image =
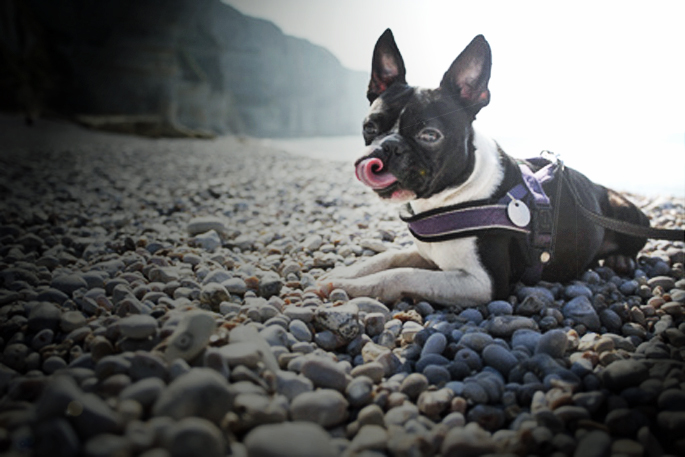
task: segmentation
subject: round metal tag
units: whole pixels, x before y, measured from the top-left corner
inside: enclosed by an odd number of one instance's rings
[[[531,214],[529,209],[526,204],[519,200],[512,200],[507,207],[507,214],[509,218],[515,225],[519,227],[523,227],[527,226],[530,222],[531,218]]]

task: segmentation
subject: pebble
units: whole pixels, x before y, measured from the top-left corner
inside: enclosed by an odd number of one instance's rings
[[[299,395],[292,400],[290,410],[293,421],[306,421],[313,422],[325,428],[332,427],[341,423],[347,419],[347,410],[349,403],[341,393],[336,390],[328,389],[320,389],[312,392],[306,392]]]
[[[320,425],[309,422],[296,421],[279,424],[261,425],[249,432],[244,441],[249,457],[334,457],[338,455],[332,443],[331,437]]]
[[[512,368],[517,365],[518,361],[508,350],[497,344],[494,343],[487,346],[483,351],[482,355],[485,365],[493,367],[504,376],[507,377]]]
[[[561,358],[565,353],[568,341],[566,333],[562,330],[558,329],[549,331],[543,334],[538,341],[535,347],[535,353],[545,353],[554,358]]]
[[[181,457],[200,454],[210,457],[222,457],[226,455],[226,447],[221,430],[213,423],[205,419],[197,417],[187,417],[180,420],[171,427],[167,435],[165,442],[165,447],[169,449],[172,457]]]
[[[602,373],[602,381],[606,387],[614,391],[620,391],[628,387],[635,386],[646,380],[649,376],[649,368],[642,361],[629,359],[627,360],[619,360],[612,363],[607,366]]]
[[[218,424],[224,416],[230,409],[235,394],[231,389],[226,378],[210,368],[195,368],[180,376],[170,383],[166,389],[162,391],[153,406],[153,415],[158,416],[168,416],[177,420],[188,417],[195,416],[204,418]]]
[[[119,320],[118,325],[122,336],[134,339],[145,339],[154,335],[157,330],[157,320],[153,317],[149,315],[131,315]]]
[[[340,366],[328,358],[316,357],[308,360],[303,364],[300,371],[302,375],[311,380],[313,384],[317,387],[334,389],[341,392],[344,392],[349,381],[348,376]]]
[[[600,320],[590,301],[586,295],[580,295],[568,301],[563,307],[562,310],[564,317],[571,319],[578,324],[581,324],[593,331],[600,331]]]

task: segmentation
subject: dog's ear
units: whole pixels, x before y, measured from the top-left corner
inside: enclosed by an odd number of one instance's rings
[[[444,75],[440,86],[459,98],[467,109],[474,117],[481,109],[489,103],[490,95],[488,84],[490,77],[492,60],[490,46],[482,35],[477,35],[455,60]]]
[[[377,42],[374,49],[372,65],[371,78],[368,88],[367,95],[369,102],[372,102],[386,90],[390,86],[395,83],[399,83],[406,84],[405,76],[406,72],[403,60],[390,29],[386,29]]]

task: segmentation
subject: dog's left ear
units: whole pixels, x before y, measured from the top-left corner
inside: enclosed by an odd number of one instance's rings
[[[450,92],[459,98],[464,106],[474,117],[481,109],[489,103],[490,95],[488,84],[490,77],[492,60],[490,46],[482,35],[477,35],[454,61],[443,77],[440,87]]]
[[[367,98],[371,103],[386,90],[391,85],[395,83],[406,84],[405,76],[406,72],[403,60],[390,29],[386,29],[377,42],[374,49],[373,56],[371,76],[367,92]]]

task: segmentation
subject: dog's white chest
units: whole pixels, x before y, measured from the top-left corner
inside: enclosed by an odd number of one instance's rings
[[[445,271],[454,270],[463,270],[470,273],[476,270],[484,271],[477,252],[476,241],[476,237],[469,237],[455,240],[436,242],[424,242],[414,239],[415,243],[421,255],[436,264],[440,269]]]

